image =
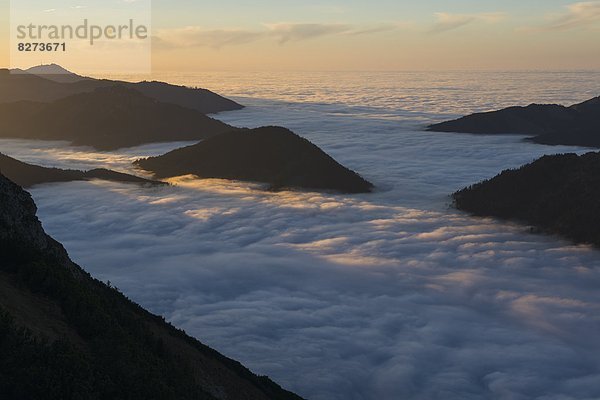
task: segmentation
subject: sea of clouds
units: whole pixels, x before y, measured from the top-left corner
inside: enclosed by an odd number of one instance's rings
[[[586,246],[576,246],[555,237],[530,234],[525,226],[469,216],[451,209],[448,195],[459,188],[530,161],[543,154],[585,149],[541,146],[522,142],[519,136],[500,137],[425,133],[423,125],[448,116],[423,111],[346,105],[330,101],[300,103],[246,98],[247,109],[218,116],[227,122],[244,126],[282,124],[309,138],[350,168],[357,170],[379,188],[374,194],[351,196],[317,193],[261,191],[261,185],[186,177],[172,179],[173,187],[150,188],[102,182],[42,185],[32,189],[45,229],[65,245],[73,259],[102,281],[109,281],[136,301],[259,374],[268,375],[284,386],[312,400],[452,399],[600,399],[600,252]],[[182,144],[155,145],[109,153],[99,153],[55,143],[2,140],[0,149],[11,156],[52,166],[87,168],[101,165],[131,171],[130,161],[139,156],[161,153]]]

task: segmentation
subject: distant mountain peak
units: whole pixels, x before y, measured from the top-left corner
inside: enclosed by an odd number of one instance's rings
[[[88,79],[84,77],[76,74],[57,64],[53,63],[51,64],[43,64],[26,69],[24,72],[42,77],[51,80],[62,83],[70,83]]]
[[[64,74],[77,75],[63,67],[54,63],[49,64],[42,64],[37,66],[31,67],[24,71],[35,74],[46,74],[50,75],[59,74]]]
[[[226,98],[206,89],[200,89],[154,81],[150,82],[145,81],[135,83],[106,79],[97,79],[83,76],[70,72],[65,68],[56,64],[47,64],[30,68],[26,70],[18,69],[0,69],[0,104],[16,102],[22,100],[44,102],[51,102],[80,93],[87,93],[99,87],[121,85],[133,88],[146,96],[164,103],[169,103],[208,114],[242,109],[243,106],[232,100]]]

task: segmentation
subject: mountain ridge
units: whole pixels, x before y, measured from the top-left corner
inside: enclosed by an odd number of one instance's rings
[[[128,174],[121,173],[103,168],[98,168],[86,171],[68,169],[50,168],[26,163],[1,153],[0,154],[0,173],[12,181],[23,187],[30,187],[38,184],[47,183],[53,183],[75,181],[85,181],[95,179],[126,183],[133,183],[145,185],[166,185],[166,183],[158,181],[154,181]]]
[[[0,128],[0,137],[47,140],[68,140],[74,145],[91,146],[99,150],[111,150],[150,143],[195,140],[203,139],[215,134],[236,129],[195,110],[170,103],[163,103],[126,86],[117,85],[98,88],[91,92],[79,93],[56,100],[50,103],[23,101],[0,104],[0,118],[4,122]]]
[[[0,267],[0,355],[0,398],[81,400],[94,399],[132,399],[281,400],[302,400],[298,396],[283,389],[267,378],[256,376],[237,362],[218,353],[132,302],[116,289],[96,280],[70,260],[64,247],[46,234],[36,214],[37,209],[30,195],[0,174],[0,248],[2,256]]]
[[[427,130],[437,132],[483,134],[516,134],[532,136],[525,140],[540,144],[581,146],[590,147],[600,147],[600,97],[596,97],[589,100],[567,107],[555,104],[531,104],[527,106],[514,106],[495,111],[471,114],[460,118],[428,126]]]
[[[221,112],[239,110],[243,108],[241,104],[206,89],[194,88],[154,81],[128,82],[124,81],[84,77],[71,72],[58,65],[55,67],[63,69],[69,73],[61,74],[30,73],[26,70],[16,70],[0,69],[0,103],[14,102],[24,100],[38,102],[49,102],[77,94],[90,92],[98,88],[118,85],[130,87],[156,100],[181,106],[199,111],[205,114],[213,114]],[[41,72],[49,72],[42,68]]]
[[[268,183],[273,191],[288,188],[296,188],[338,191],[344,193],[370,193],[374,186],[355,172],[343,166],[311,142],[282,127],[269,126],[254,129],[242,129],[221,134],[214,136],[194,145],[172,151],[164,155],[135,161],[135,165],[152,173],[158,178],[164,178],[192,174],[202,178],[217,178]]]
[[[25,73],[34,75],[57,82],[62,83],[71,83],[79,81],[89,79],[82,76],[74,73],[57,64],[53,63],[51,64],[43,64],[36,66],[31,67],[24,70],[18,70]]]
[[[600,196],[600,153],[591,152],[580,156],[572,153],[544,156],[531,163],[516,169],[504,171],[495,177],[463,189],[453,194],[454,203],[457,208],[475,215],[493,217],[532,225],[537,229],[552,234],[557,234],[575,242],[600,246],[600,204],[597,200]]]

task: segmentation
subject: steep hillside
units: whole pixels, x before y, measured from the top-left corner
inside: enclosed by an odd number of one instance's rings
[[[282,389],[267,378],[256,376],[236,362],[221,355],[133,303],[117,290],[94,279],[72,262],[61,245],[45,234],[36,215],[36,206],[28,193],[0,174],[0,399],[78,399],[161,399],[298,400],[297,396]]]
[[[488,216],[519,221],[536,227],[545,232],[561,235],[579,243],[590,243],[600,246],[600,187],[600,153],[589,153],[584,155],[568,154],[545,156],[532,163],[515,170],[508,170],[491,179],[461,190],[453,195],[457,208],[481,216]]]

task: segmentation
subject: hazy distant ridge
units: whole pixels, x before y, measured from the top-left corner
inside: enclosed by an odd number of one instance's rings
[[[34,67],[26,71],[0,69],[0,103],[13,102],[23,100],[48,102],[60,99],[75,94],[92,91],[97,88],[111,86],[117,84],[131,87],[148,96],[159,101],[170,103],[189,108],[208,114],[241,109],[243,106],[206,89],[199,89],[159,82],[141,82],[135,83],[83,77],[73,73],[57,65],[50,65]]]

